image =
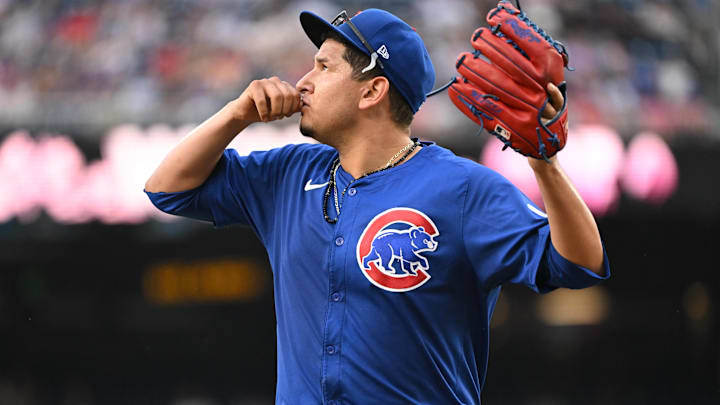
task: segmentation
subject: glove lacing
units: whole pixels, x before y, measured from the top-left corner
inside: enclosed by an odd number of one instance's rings
[[[489,17],[491,18],[502,9],[515,16],[522,21],[550,44],[563,58],[565,67],[571,71],[576,70],[568,66],[569,62],[569,53],[563,43],[554,39],[526,15],[525,12],[505,7],[502,3],[510,3],[506,1],[500,3]],[[499,24],[491,28],[492,33],[499,37],[506,37],[498,30],[501,24]],[[510,44],[523,54],[527,58],[529,59],[526,53],[521,49],[514,42],[506,38],[506,42]],[[518,9],[520,9],[519,1],[518,3]]]

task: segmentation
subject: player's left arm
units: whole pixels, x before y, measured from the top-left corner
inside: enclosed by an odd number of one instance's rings
[[[528,158],[529,163],[534,172],[544,203],[550,227],[551,242],[559,254],[575,264],[586,268],[602,276],[604,255],[600,235],[595,221],[589,209],[561,167],[555,154],[548,162],[540,159]],[[549,84],[547,90],[551,97],[552,106],[548,105],[543,112],[543,118],[553,118],[563,105],[563,96],[556,86]]]

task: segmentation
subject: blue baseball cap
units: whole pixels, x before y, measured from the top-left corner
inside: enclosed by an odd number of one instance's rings
[[[417,112],[420,107],[426,99],[426,94],[433,89],[435,78],[435,72],[427,50],[421,38],[413,28],[396,16],[386,11],[378,9],[367,9],[355,15],[350,20],[377,54],[376,58],[382,64],[383,72],[390,82],[394,85],[409,104],[413,112]],[[370,52],[348,24],[344,23],[336,26],[326,21],[312,12],[304,11],[300,15],[300,22],[305,32],[314,44],[319,48],[323,44],[322,36],[331,31],[338,34],[365,54],[371,56]]]

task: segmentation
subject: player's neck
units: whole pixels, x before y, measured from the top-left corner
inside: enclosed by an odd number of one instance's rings
[[[395,156],[400,152],[402,156],[403,149],[411,143],[410,134],[410,130],[403,130],[394,128],[383,132],[359,131],[353,136],[347,137],[343,143],[335,147],[339,151],[340,162],[344,170],[350,174],[356,179],[367,173],[386,166],[391,158],[396,157],[395,161],[401,158]],[[412,156],[407,156],[406,160]]]

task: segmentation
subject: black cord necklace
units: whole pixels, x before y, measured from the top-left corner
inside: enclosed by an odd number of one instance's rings
[[[419,141],[413,140],[413,142],[407,145],[394,156],[390,160],[386,165],[380,168],[364,174],[356,179],[353,179],[343,190],[339,198],[336,182],[336,174],[339,167],[339,158],[336,158],[330,170],[330,177],[323,198],[323,212],[324,218],[328,223],[333,224],[338,221],[342,204],[342,200],[349,187],[355,182],[370,175],[395,167],[407,159],[407,158],[419,145]],[[331,192],[334,193],[334,200],[336,212],[336,216],[334,219],[329,217],[327,207]],[[395,159],[404,151],[406,152],[396,162]]]

